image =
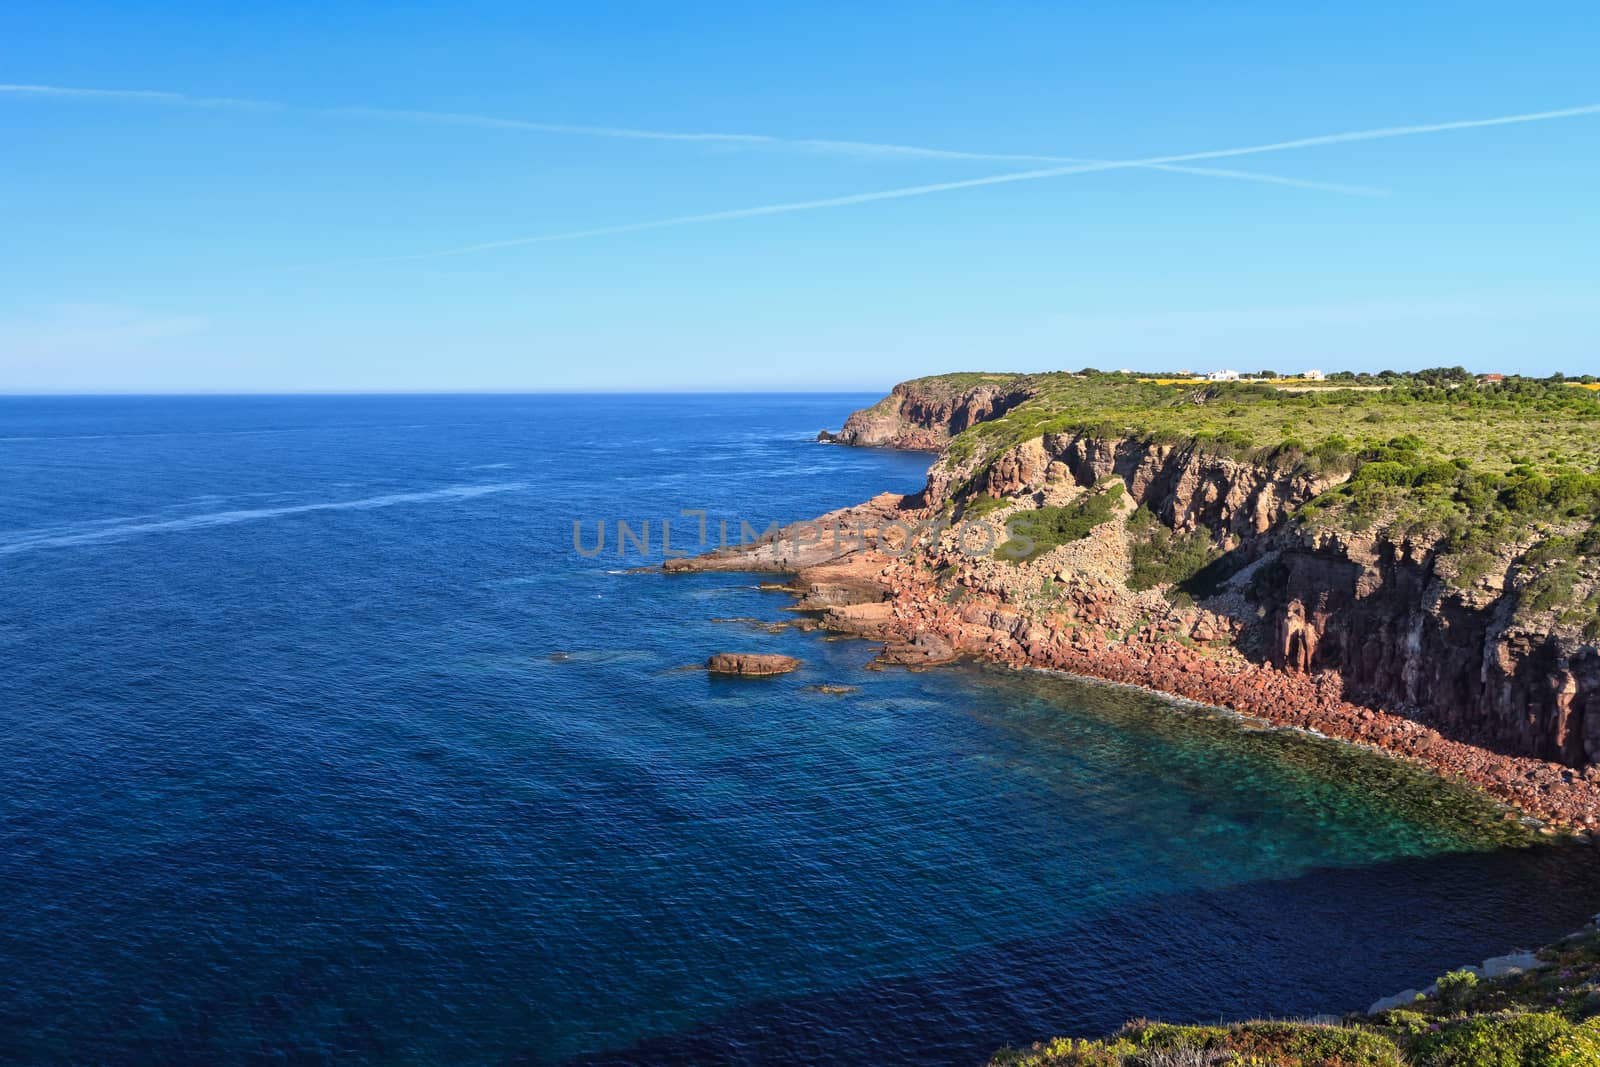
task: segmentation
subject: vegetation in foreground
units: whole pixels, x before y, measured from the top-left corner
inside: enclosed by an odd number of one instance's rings
[[[1592,928],[1540,952],[1549,967],[1493,979],[1480,979],[1469,970],[1441,976],[1435,991],[1409,1006],[1371,1015],[1350,1015],[1340,1024],[1258,1021],[1219,1026],[1186,1026],[1135,1020],[1112,1038],[1098,1040],[1056,1039],[1025,1050],[1003,1050],[992,1059],[989,1067],[1225,1067],[1251,1065],[1266,1067],[1595,1067],[1600,1064],[1600,932]]]

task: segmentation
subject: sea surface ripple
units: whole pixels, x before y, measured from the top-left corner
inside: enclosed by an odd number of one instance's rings
[[[1583,850],[1495,847],[1503,814],[1382,757],[1111,687],[972,667],[921,673],[867,671],[867,645],[714,619],[782,619],[787,600],[745,575],[659,576],[616,554],[616,521],[691,537],[695,510],[761,528],[920,483],[929,457],[816,446],[815,431],[874,398],[843,396],[502,397],[0,399],[0,720],[7,742],[0,754],[0,1062],[25,1064],[977,1063],[1002,1044],[1111,1029],[1131,1014],[1186,1019],[1340,1011],[1433,977],[1442,968],[1562,934],[1595,909],[1600,878]],[[795,676],[727,682],[687,669],[718,650],[783,651],[806,661]],[[601,519],[612,534],[600,556],[574,552],[573,522],[591,539]]]

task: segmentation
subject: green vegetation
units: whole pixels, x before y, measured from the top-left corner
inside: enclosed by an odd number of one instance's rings
[[[1550,535],[1523,554],[1519,563],[1527,579],[1522,591],[1518,607],[1519,614],[1535,614],[1548,611],[1555,612],[1559,623],[1581,630],[1586,639],[1593,640],[1600,636],[1600,583],[1596,580],[1600,565],[1600,527],[1592,527],[1582,536]]]
[[[1212,590],[1191,587],[1205,570],[1221,557],[1221,550],[1208,531],[1201,529],[1180,533],[1165,526],[1146,507],[1140,506],[1129,519],[1131,571],[1126,584],[1129,589],[1140,591],[1169,584],[1174,595],[1205,595]]]
[[[950,453],[955,463],[984,458],[1040,434],[1062,432],[1159,441],[1226,455],[1321,470],[1350,470],[1364,454],[1399,438],[1414,438],[1418,461],[1468,460],[1475,470],[1501,474],[1523,461],[1545,469],[1567,463],[1582,473],[1600,472],[1600,397],[1590,390],[1569,388],[1565,381],[1514,378],[1482,385],[1458,367],[1406,375],[1339,376],[1322,388],[1239,382],[1183,382],[1170,385],[1129,375],[1094,373],[1082,377],[1063,373],[1013,377],[1004,385],[1033,395],[1000,418],[974,426],[953,439]],[[918,380],[921,387],[947,389],[969,377],[1000,385],[994,374]]]
[[[1308,527],[1378,535],[1394,541],[1422,541],[1439,553],[1442,575],[1465,589],[1529,547],[1555,541],[1565,554],[1522,563],[1515,580],[1528,584],[1521,599],[1523,612],[1553,612],[1563,624],[1600,636],[1600,393],[1558,377],[1480,382],[1459,367],[1405,374],[1333,375],[1322,385],[1177,381],[1089,371],[1004,378],[1003,387],[1032,394],[1001,417],[975,425],[951,440],[947,463],[977,473],[1007,448],[1043,434],[1066,433],[1168,446],[1315,477],[1335,484],[1296,513]],[[1185,584],[1204,570],[1208,551],[1200,539],[1147,530],[1135,538],[1134,588]],[[994,374],[921,380],[952,391],[972,379],[1001,385]]]
[[[981,495],[972,498],[964,505],[961,517],[965,520],[973,520],[981,518],[1015,502],[1004,498],[985,495]]]
[[[1588,1067],[1600,1063],[1600,1023],[1576,1024],[1555,1013],[1526,1013],[1505,1018],[1475,1018],[1438,1035],[1425,1038],[1417,1043],[1420,1062],[1446,1067]]]
[[[1475,972],[1462,970],[1448,973],[1440,977],[1436,983],[1439,1000],[1444,1006],[1453,1010],[1463,1008],[1475,997],[1478,979]]]
[[[1005,386],[1018,380],[1018,375],[1002,372],[956,372],[947,374],[933,375],[911,380],[905,384],[920,394],[947,397],[951,397],[980,386]]]
[[[1120,481],[1111,481],[1069,505],[1044,507],[1017,515],[1007,523],[1008,540],[995,549],[994,558],[1002,560],[1020,562],[1035,559],[1059,546],[1084,538],[1093,528],[1114,519],[1116,504],[1125,489]]]
[[[1262,1021],[1225,1026],[1179,1026],[1142,1022],[1131,1023],[1110,1041],[1077,1041],[1061,1038],[1026,1051],[1000,1053],[991,1062],[991,1067],[1207,1067],[1212,1064],[1267,1064],[1286,1067],[1406,1067],[1399,1048],[1393,1041],[1375,1032],[1351,1028]]]
[[[1560,538],[1558,543],[1571,553],[1559,562],[1574,563],[1578,556],[1600,554],[1595,522],[1600,516],[1600,475],[1565,461],[1536,465],[1525,460],[1503,470],[1480,470],[1465,456],[1447,460],[1427,457],[1422,439],[1410,434],[1362,451],[1350,480],[1319,497],[1301,513],[1308,522],[1361,531],[1381,522],[1392,538],[1423,537],[1439,540],[1444,551],[1468,560],[1485,558],[1539,526],[1559,526],[1588,531],[1584,537]],[[1542,562],[1558,562],[1547,555]]]
[[[995,1055],[990,1067],[1152,1067],[1262,1064],[1277,1067],[1590,1067],[1600,1064],[1600,932],[1591,929],[1540,953],[1548,967],[1496,979],[1480,979],[1471,972],[1452,972],[1437,980],[1437,995],[1420,997],[1414,1005],[1370,1016],[1352,1015],[1341,1025],[1282,1022],[1250,1022],[1224,1026],[1181,1026],[1135,1021],[1111,1038],[1102,1040],[1057,1039],[1022,1051],[1008,1050]]]

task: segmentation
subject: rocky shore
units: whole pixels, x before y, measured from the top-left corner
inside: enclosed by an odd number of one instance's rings
[[[1344,700],[1342,679],[1334,672],[1298,673],[1252,662],[1233,647],[1224,620],[1174,613],[1169,620],[1128,633],[1115,630],[1115,611],[1088,595],[1062,606],[1065,610],[1043,626],[1003,602],[969,594],[954,606],[942,595],[933,572],[909,559],[875,549],[834,546],[832,535],[816,533],[858,522],[902,521],[914,513],[915,498],[888,497],[787,528],[774,541],[667,562],[668,572],[745,571],[787,574],[795,610],[817,613],[822,628],[882,643],[879,662],[905,666],[933,666],[967,656],[1012,667],[1049,669],[1135,686],[1226,709],[1269,723],[1362,744],[1429,765],[1443,776],[1461,778],[1555,830],[1583,833],[1600,829],[1600,767],[1579,771],[1548,760],[1505,755],[1449,738],[1419,720]]]
[[[882,643],[881,663],[928,667],[966,656],[1014,667],[1056,670],[1145,688],[1393,753],[1467,782],[1544,824],[1546,833],[1600,833],[1600,765],[1589,756],[1600,742],[1600,715],[1586,713],[1595,698],[1593,649],[1513,619],[1502,587],[1464,595],[1442,592],[1425,545],[1384,543],[1379,537],[1311,540],[1289,520],[1296,508],[1338,481],[1275,466],[1233,461],[1174,445],[1076,434],[1044,435],[974,462],[949,445],[961,429],[1014,412],[1029,393],[980,376],[964,390],[902,385],[882,403],[851,416],[835,442],[942,449],[922,493],[888,495],[784,529],[777,537],[666,563],[667,571],[732,570],[785,573],[795,610],[812,614],[825,629]],[[1132,589],[1130,516],[1136,507],[1148,509],[1173,532],[1206,531],[1242,562],[1198,602],[1161,588]],[[1071,506],[1108,485],[1117,490],[1110,519],[1034,558],[1012,563],[971,547],[973,528],[1004,541],[1008,516]]]

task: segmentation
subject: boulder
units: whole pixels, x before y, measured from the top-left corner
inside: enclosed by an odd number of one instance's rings
[[[878,657],[879,662],[910,666],[928,666],[950,662],[957,658],[955,650],[947,640],[935,634],[925,632],[914,635],[909,642],[890,644]]]
[[[1372,1015],[1393,1009],[1410,1007],[1422,993],[1415,989],[1408,989],[1394,995],[1382,998],[1372,1003],[1367,1010],[1367,1014]]]
[[[711,673],[745,676],[765,676],[793,672],[800,664],[799,660],[789,656],[774,654],[737,653],[718,653],[711,656],[706,663],[706,669]]]

